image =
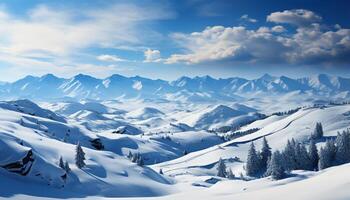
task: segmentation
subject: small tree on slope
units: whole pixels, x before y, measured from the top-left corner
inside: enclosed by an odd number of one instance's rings
[[[261,166],[260,161],[260,160],[255,149],[254,143],[252,142],[249,149],[247,159],[246,170],[246,174],[249,176],[254,176],[261,171],[260,166]]]
[[[316,124],[314,131],[311,136],[311,139],[316,139],[314,140],[321,139],[323,136],[323,128],[321,123],[319,122],[317,123]]]
[[[64,166],[66,173],[70,173],[71,170],[68,162],[66,160],[65,162],[65,166]]]
[[[274,180],[278,180],[283,178],[285,177],[285,173],[283,167],[283,159],[281,153],[279,151],[275,151],[272,156],[268,165],[269,167],[267,171],[271,176]]]
[[[316,145],[313,139],[311,139],[310,144],[308,150],[308,152],[310,160],[310,169],[313,170],[317,170],[318,168],[318,163],[319,159],[318,152]]]
[[[65,168],[62,156],[61,156],[59,160],[59,166],[61,169],[65,169]]]
[[[217,176],[222,177],[226,177],[226,166],[223,160],[222,161],[221,157],[218,163],[217,172]]]
[[[267,167],[267,162],[268,160],[271,156],[271,149],[265,137],[264,136],[263,141],[261,153],[260,156],[261,154],[261,165],[263,169],[266,169]]]
[[[82,148],[79,142],[78,143],[76,147],[76,153],[75,160],[76,166],[80,169],[84,167],[86,165],[84,161],[85,159],[85,153],[84,153]]]

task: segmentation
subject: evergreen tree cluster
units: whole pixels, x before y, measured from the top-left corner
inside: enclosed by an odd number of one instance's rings
[[[65,171],[67,173],[69,173],[71,170],[69,166],[69,164],[66,160],[64,163],[62,156],[61,156],[59,160],[59,167]]]
[[[295,113],[301,109],[301,107],[299,107],[297,108],[288,110],[288,111],[281,112],[277,112],[270,114],[273,115],[282,116],[286,115],[290,115]]]
[[[138,153],[132,154],[129,150],[129,153],[127,157],[131,160],[131,162],[135,163],[140,166],[143,166],[144,165],[144,161],[140,153]]]
[[[320,148],[320,156],[319,154],[320,160],[318,166],[320,170],[333,166],[348,163],[350,162],[350,131],[348,128],[348,130],[341,132],[343,133],[338,133],[336,139],[334,140],[329,140],[327,141],[325,146]]]
[[[271,155],[272,155],[271,150],[265,137],[263,139],[262,147],[261,151],[256,151],[254,143],[252,142],[248,151],[247,162],[246,166],[245,167],[247,176],[258,176],[265,172],[266,171],[268,164],[269,159],[270,161]]]
[[[308,170],[315,171],[324,169],[333,166],[348,163],[350,163],[350,130],[348,130],[338,134],[335,140],[331,139],[327,140],[325,145],[321,147],[319,153],[315,141],[311,136],[308,146],[293,139],[287,141],[287,143],[283,151],[275,151],[272,155],[266,139],[264,138],[261,152],[257,152],[253,143],[252,142],[248,152],[247,163],[245,168],[247,176],[258,176],[264,173],[264,176],[270,176],[276,180],[284,178],[286,173],[292,170]],[[313,134],[322,132],[323,136],[322,125],[318,123]]]
[[[217,169],[217,176],[219,177],[233,179],[235,178],[235,176],[232,171],[231,169],[227,169],[226,165],[225,164],[223,159],[222,161],[221,157],[218,162]]]

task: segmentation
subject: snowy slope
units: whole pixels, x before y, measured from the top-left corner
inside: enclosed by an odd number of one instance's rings
[[[277,120],[273,120],[258,131],[249,135],[241,137],[225,143],[192,153],[172,161],[158,164],[153,167],[156,169],[162,168],[165,173],[169,172],[168,175],[182,174],[184,170],[188,173],[199,174],[198,171],[207,171],[206,166],[212,166],[217,162],[220,157],[226,159],[237,157],[244,162],[232,162],[227,165],[232,165],[232,169],[235,174],[238,174],[243,171],[243,166],[251,140],[254,141],[257,149],[261,149],[262,137],[265,136],[273,150],[280,149],[284,147],[288,139],[294,138],[303,141],[307,140],[313,130],[316,122],[321,122],[324,128],[325,136],[335,136],[337,132],[347,129],[350,123],[350,105],[343,105],[341,106],[333,106],[326,108],[311,108],[301,110],[289,116]],[[215,170],[209,173],[211,176]]]
[[[1,132],[0,137],[2,153],[0,162],[1,185],[13,183],[9,186],[16,189],[10,189],[6,187],[2,187],[1,196],[7,197],[11,197],[19,192],[35,196],[39,193],[44,197],[77,197],[76,194],[81,197],[88,195],[119,196],[147,196],[162,195],[169,192],[168,186],[170,182],[160,175],[147,167],[142,168],[132,163],[124,157],[110,151],[100,151],[94,150],[90,144],[89,140],[97,136],[86,130],[60,122],[52,120],[29,115],[9,110],[2,109],[0,112],[0,124]],[[78,141],[83,145],[87,160],[86,161],[87,166],[82,171],[74,165],[75,145]],[[65,172],[58,166],[58,160],[60,156],[69,162],[72,172],[64,179]],[[15,162],[24,164],[18,172],[23,175],[18,175],[6,166]],[[25,155],[29,155],[28,159]],[[63,191],[62,187],[66,187]]]
[[[144,107],[144,108],[137,109],[130,112],[126,114],[126,117],[129,118],[142,120],[151,118],[156,117],[162,116],[165,114],[159,110],[155,108],[148,107]]]
[[[242,110],[238,110],[222,105],[218,105],[209,107],[203,110],[200,110],[194,113],[192,113],[187,117],[183,118],[180,122],[196,128],[204,129],[208,129],[219,128],[225,126],[233,126],[237,125],[246,121],[250,121],[258,118],[259,117],[253,114],[251,115],[248,114],[249,110],[245,107],[236,105],[235,107]]]
[[[349,165],[338,166],[321,172],[293,171],[294,176],[278,181],[273,181],[267,178],[249,181],[223,179],[216,177],[216,168],[220,157],[237,177],[243,170],[249,145],[253,141],[258,149],[261,149],[262,137],[266,136],[270,146],[275,150],[283,148],[288,139],[294,138],[305,142],[313,130],[316,122],[322,122],[326,137],[333,137],[339,132],[350,127],[350,104],[313,107],[307,106],[292,114],[282,116],[272,115],[263,119],[257,112],[270,113],[303,106],[317,101],[307,94],[291,92],[285,94],[279,99],[274,96],[257,99],[253,98],[240,102],[201,103],[142,100],[137,98],[128,102],[122,99],[106,101],[96,101],[85,99],[78,102],[40,102],[41,107],[29,100],[7,101],[0,102],[0,194],[0,198],[12,197],[25,199],[32,198],[86,198],[90,199],[122,197],[156,197],[160,199],[186,199],[190,198],[217,199],[256,199],[274,199],[291,192],[290,199],[329,199],[328,192],[336,194],[333,199],[346,199],[350,197],[346,189],[349,182],[346,176],[338,175],[349,170]],[[214,131],[205,131],[226,126],[242,126],[238,131],[244,131],[259,128],[256,132],[226,142]],[[81,170],[74,165],[75,146],[79,140],[87,157],[87,166]],[[57,166],[60,155],[69,162],[72,172],[64,179],[65,172]],[[126,157],[129,153],[141,155],[147,166],[141,167],[133,163]],[[285,88],[278,77],[263,76],[259,82],[263,83],[270,82],[279,83],[278,87]],[[208,77],[199,79],[194,83],[193,90],[198,84],[205,90],[211,87],[202,82],[213,81]],[[338,84],[334,78],[330,83],[314,81],[316,87],[334,87]],[[319,193],[298,193],[297,191],[306,188],[325,188]],[[91,141],[98,138],[104,146],[104,150],[96,150]],[[142,81],[152,91],[156,86],[139,77],[134,77],[133,81]],[[290,104],[285,104],[299,95],[304,97],[295,100]],[[73,84],[71,92],[80,90],[78,86]],[[329,178],[332,182],[332,187],[326,187]],[[190,83],[179,83],[178,87],[184,87]],[[79,77],[81,84],[86,77]],[[318,147],[322,146],[324,141],[319,141]],[[275,106],[284,110],[271,109]],[[266,90],[273,86],[266,84]],[[161,168],[165,175],[158,173]],[[113,86],[105,83],[106,88]],[[81,90],[88,91],[84,86]]]
[[[316,199],[321,200],[345,200],[350,198],[348,187],[350,183],[350,176],[348,172],[350,169],[350,164],[334,167],[318,172],[294,171],[293,172],[296,176],[277,181],[270,180],[270,178],[257,179],[252,181],[230,180],[226,180],[218,182],[210,188],[201,187],[191,188],[187,185],[182,186],[187,187],[184,192],[158,198],[156,198],[161,200],[192,199],[224,200],[235,199],[250,200],[254,199],[269,200],[279,200],[277,199],[293,200],[297,199],[302,200]]]

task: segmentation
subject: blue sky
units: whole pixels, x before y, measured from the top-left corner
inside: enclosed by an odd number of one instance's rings
[[[29,74],[36,75],[52,73],[62,77],[69,77],[79,73],[89,74],[99,77],[105,77],[115,73],[130,76],[140,75],[146,77],[172,80],[182,76],[210,75],[216,77],[231,77],[236,76],[255,78],[265,73],[298,77],[321,73],[350,76],[350,14],[348,1],[306,0],[264,0],[222,0],[212,1],[206,0],[170,1],[113,1],[95,0],[73,1],[5,0],[0,2],[0,80],[12,81]]]

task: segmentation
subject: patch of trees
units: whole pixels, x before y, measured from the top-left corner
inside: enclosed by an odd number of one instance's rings
[[[237,131],[230,134],[228,134],[224,136],[224,140],[228,141],[231,140],[235,139],[239,137],[245,136],[246,135],[251,134],[258,131],[259,130],[261,129],[257,128],[252,128],[254,129],[249,129],[245,131]]]
[[[294,114],[295,113],[301,109],[301,107],[299,107],[297,108],[288,110],[288,111],[279,112],[275,112],[270,115],[273,115],[282,116]]]
[[[341,102],[331,101],[330,100],[329,105],[345,105],[350,104],[350,101],[343,101]]]
[[[216,129],[210,130],[207,131],[211,132],[226,133],[230,131],[237,131],[242,127],[246,125],[250,124],[255,121],[258,120],[265,119],[267,116],[263,114],[259,113],[255,113],[255,114],[257,117],[256,119],[252,119],[243,121],[239,123],[234,126],[224,126]]]
[[[306,170],[315,171],[324,169],[333,166],[348,163],[350,162],[350,131],[349,129],[338,134],[335,140],[333,139],[328,139],[323,147],[322,146],[318,152],[315,141],[323,137],[323,131],[321,123],[317,123],[315,129],[310,138],[309,144],[301,143],[294,139],[288,140],[286,145],[282,151],[276,151],[272,153],[266,139],[264,137],[262,151],[256,151],[253,141],[251,144],[248,152],[247,161],[245,168],[247,176],[256,177],[262,177],[271,176],[273,179],[278,180],[284,178],[291,170]]]
[[[71,171],[69,164],[67,161],[63,161],[62,155],[59,160],[59,167],[64,170],[67,174]]]
[[[235,176],[232,171],[231,169],[227,169],[226,164],[225,164],[223,159],[220,158],[217,165],[217,174],[215,174],[219,177],[233,179],[235,178]]]
[[[130,150],[129,153],[127,157],[128,158],[132,161],[131,162],[135,163],[140,166],[143,166],[144,164],[144,160],[141,154],[139,153],[135,153],[133,154]]]

